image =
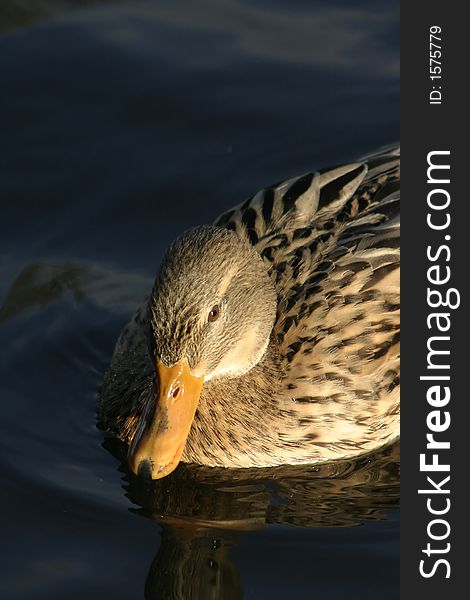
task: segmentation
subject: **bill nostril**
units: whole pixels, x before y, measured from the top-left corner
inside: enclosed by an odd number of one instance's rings
[[[179,386],[175,388],[172,392],[172,396],[175,400],[178,396],[180,391],[180,387]]]
[[[142,477],[149,478],[153,477],[152,476],[152,463],[150,459],[144,459],[139,463],[138,470],[138,475]]]

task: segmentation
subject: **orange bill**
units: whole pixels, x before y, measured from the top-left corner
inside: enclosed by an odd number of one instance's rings
[[[156,406],[152,423],[142,435],[129,457],[129,463],[134,473],[138,474],[141,469],[150,470],[152,479],[159,479],[171,473],[177,466],[181,458],[197,407],[203,383],[203,377],[197,377],[192,374],[186,361],[181,361],[170,367],[166,367],[158,361],[156,367],[159,380],[159,393],[156,399]]]

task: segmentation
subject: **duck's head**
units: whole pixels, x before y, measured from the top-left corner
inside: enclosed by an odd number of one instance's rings
[[[204,382],[214,378],[241,376],[259,362],[266,350],[275,319],[277,307],[276,291],[261,257],[248,242],[244,242],[231,230],[206,226],[187,231],[171,245],[164,256],[150,300],[150,350],[156,371],[157,391],[151,421],[138,428],[130,447],[129,463],[135,473],[145,472],[155,479],[166,476],[175,469],[179,462],[195,415]]]

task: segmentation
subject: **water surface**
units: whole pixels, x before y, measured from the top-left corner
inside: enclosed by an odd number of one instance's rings
[[[209,0],[198,2],[7,1],[0,12],[0,140],[0,391],[2,403],[0,434],[3,514],[1,596],[8,599],[103,598],[398,598],[398,450],[352,463],[312,469],[282,468],[264,471],[226,471],[184,466],[160,482],[146,483],[130,475],[120,460],[120,449],[95,429],[96,394],[119,331],[148,292],[164,249],[181,230],[204,222],[268,184],[315,168],[352,159],[399,138],[398,2],[340,2]]]

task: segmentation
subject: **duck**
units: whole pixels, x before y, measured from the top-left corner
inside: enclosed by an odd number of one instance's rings
[[[328,461],[353,459],[391,445],[399,439],[400,391],[400,244],[400,147],[387,147],[356,161],[314,171],[271,185],[218,217],[213,223],[194,227],[178,236],[164,253],[152,290],[119,336],[99,394],[97,412],[98,426],[125,444],[128,465],[134,473],[156,480],[171,474],[181,462],[213,467],[262,468],[283,465],[314,465]]]

